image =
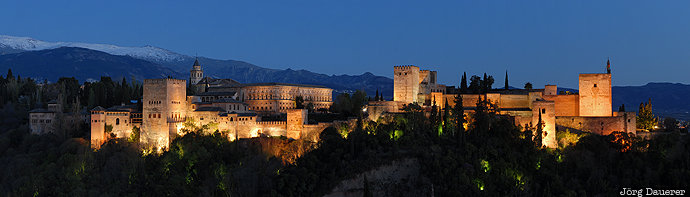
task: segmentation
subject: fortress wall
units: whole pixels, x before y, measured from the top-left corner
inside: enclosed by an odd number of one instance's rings
[[[487,98],[491,103],[500,104],[501,100],[501,94],[497,93],[489,93],[487,94],[486,95]]]
[[[611,74],[579,74],[579,93],[580,97],[579,102],[579,109],[584,109],[580,111],[580,116],[612,116],[612,104],[611,81]]]
[[[500,97],[499,107],[502,108],[529,108],[530,104],[529,99],[529,95],[519,95],[502,94]]]
[[[445,101],[446,101],[444,96],[442,92],[431,92],[430,95],[431,104],[434,105],[434,104],[442,109],[445,107]]]
[[[367,108],[368,118],[373,121],[379,120],[377,119],[387,112],[396,113],[402,111],[400,110],[403,106],[403,102],[391,101],[370,101],[367,106]]]
[[[476,107],[476,105],[479,100],[480,99],[484,99],[485,97],[484,95],[476,94],[462,94],[463,108],[464,107]]]
[[[303,130],[301,134],[302,138],[299,139],[301,139],[310,141],[314,142],[318,142],[319,141],[321,132],[327,128],[331,126],[335,123],[329,122],[321,122],[319,123],[314,125],[312,124],[308,125],[304,125]]]
[[[531,110],[529,116],[514,116],[515,120],[515,124],[518,126],[522,126],[524,129],[525,125],[529,125],[532,121]]]
[[[573,95],[545,95],[544,94],[543,99],[556,102],[555,103],[556,113],[556,116],[579,116],[579,95],[575,94]]]
[[[557,125],[574,129],[593,133],[601,135],[607,135],[615,131],[621,131],[625,132],[634,133],[634,121],[631,121],[635,118],[630,117],[630,122],[627,121],[624,116],[608,117],[593,117],[571,116],[566,116],[562,117],[557,117],[556,120]],[[629,125],[633,127],[627,126]]]

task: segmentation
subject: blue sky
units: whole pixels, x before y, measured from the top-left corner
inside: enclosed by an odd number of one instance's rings
[[[611,57],[614,85],[641,85],[650,82],[671,82],[690,83],[690,1],[323,1],[152,1],[29,1],[3,2],[0,8],[0,35],[27,36],[46,41],[66,41],[138,46],[151,45],[190,55],[197,54],[211,58],[242,60],[264,67],[302,69],[328,74],[360,74],[366,71],[392,78],[392,66],[413,64],[425,68],[439,71],[439,82],[457,86],[462,71],[479,75],[485,72],[495,76],[498,86],[502,86],[504,73],[508,69],[511,86],[521,86],[528,81],[538,86],[557,84],[562,87],[577,87],[577,73],[605,72],[606,58]]]

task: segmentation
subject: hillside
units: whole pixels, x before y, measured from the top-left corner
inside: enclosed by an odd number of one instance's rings
[[[96,80],[103,76],[109,76],[115,78],[129,77],[134,77],[139,80],[147,78],[159,78],[169,76],[181,76],[180,74],[170,69],[148,61],[142,60],[127,56],[112,55],[104,52],[81,48],[69,47],[60,47],[62,48],[33,51],[26,51],[24,52],[0,55],[0,70],[6,71],[11,68],[13,72],[22,76],[55,81],[60,77],[74,77],[81,81]]]
[[[673,117],[684,120],[690,120],[690,92],[690,85],[675,83],[649,83],[642,86],[615,86],[612,88],[613,98],[613,105],[615,109],[622,104],[625,104],[626,111],[637,111],[641,102],[647,102],[651,97],[653,108],[653,112],[657,115],[664,117]]]

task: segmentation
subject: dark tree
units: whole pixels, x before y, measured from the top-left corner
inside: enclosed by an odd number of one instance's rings
[[[471,93],[477,94],[481,92],[482,88],[482,80],[479,76],[473,75],[470,79],[470,83],[468,89]]]
[[[378,89],[377,89],[375,94],[374,101],[379,101],[380,100],[379,93]]]
[[[542,147],[543,131],[543,127],[544,123],[543,123],[541,110],[539,110],[539,116],[536,130],[534,138],[534,142],[537,147],[540,148]]]
[[[528,82],[524,85],[524,89],[528,90],[532,90],[533,89],[533,85],[529,82]]]
[[[659,118],[655,117],[652,111],[652,106],[651,99],[650,97],[647,103],[641,103],[639,109],[637,117],[637,127],[638,129],[651,130],[657,125],[658,119]]]
[[[304,98],[301,96],[296,96],[295,99],[296,107],[295,105],[296,109],[304,109],[305,107],[304,102]]]
[[[461,79],[460,89],[460,93],[466,93],[466,92],[468,88],[466,73],[467,72],[464,72]]]
[[[14,77],[11,69],[8,69],[8,72],[6,78],[7,80],[14,79]]]

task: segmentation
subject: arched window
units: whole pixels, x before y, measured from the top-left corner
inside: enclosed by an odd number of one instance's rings
[[[118,117],[116,120],[116,125],[119,125],[120,121]]]

